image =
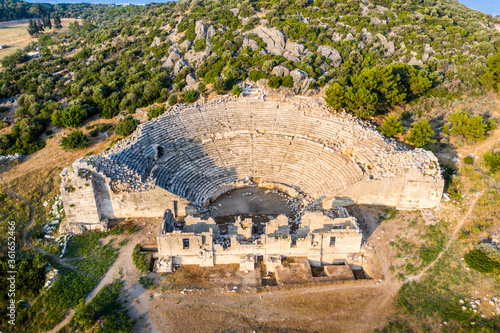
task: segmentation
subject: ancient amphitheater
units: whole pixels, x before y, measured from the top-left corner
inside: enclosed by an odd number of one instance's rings
[[[201,213],[215,200],[232,189],[255,186],[277,190],[300,200],[304,211],[319,210],[325,212],[335,207],[353,204],[368,204],[392,206],[402,209],[417,209],[434,207],[440,202],[444,184],[437,161],[433,154],[420,149],[408,150],[385,138],[369,124],[348,114],[331,112],[322,99],[304,98],[269,100],[258,98],[222,98],[205,103],[175,106],[159,117],[143,124],[129,137],[101,155],[81,158],[63,172],[62,195],[68,222],[81,224],[90,229],[98,227],[107,219],[130,217],[163,217],[168,208],[176,219]]]

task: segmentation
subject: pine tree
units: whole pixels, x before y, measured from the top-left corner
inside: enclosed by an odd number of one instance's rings
[[[55,29],[62,29],[62,26],[60,17],[58,15],[54,17],[54,25]]]
[[[33,36],[37,34],[39,30],[38,31],[38,27],[36,23],[36,22],[31,19],[30,19],[28,27],[28,31],[31,36]]]
[[[414,123],[412,128],[409,131],[409,135],[407,141],[411,143],[417,147],[422,147],[430,143],[436,142],[433,140],[434,132],[425,117],[418,122]]]
[[[48,13],[47,16],[47,27],[50,29],[52,29],[52,25],[50,15],[50,13]]]
[[[384,120],[384,121],[383,125],[378,128],[379,131],[383,133],[386,137],[392,137],[397,135],[405,131],[405,127],[403,126],[401,122],[396,115],[388,115]]]
[[[38,30],[38,32],[43,32],[44,30],[42,22],[41,22],[39,19],[36,23]]]

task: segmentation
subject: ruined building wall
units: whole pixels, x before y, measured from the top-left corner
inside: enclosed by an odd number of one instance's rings
[[[189,202],[161,188],[157,187],[139,191],[114,191],[104,177],[96,174],[96,197],[99,209],[101,213],[102,217],[111,219],[115,218],[138,217],[162,217],[166,209],[170,209],[171,211],[176,213],[176,216],[186,216],[186,208]]]
[[[331,263],[339,259],[347,259],[351,255],[359,252],[362,240],[362,234],[357,225],[355,218],[340,218],[332,220],[321,213],[306,212],[302,233],[304,237],[299,237],[294,245],[291,235],[286,232],[284,227],[281,232],[275,226],[281,223],[280,219],[287,220],[286,216],[280,216],[275,220],[268,223],[272,227],[270,231],[266,225],[266,234],[254,241],[246,241],[241,234],[230,236],[230,245],[225,249],[219,244],[215,243],[212,236],[213,228],[205,229],[209,232],[196,232],[196,228],[189,228],[190,232],[176,231],[169,233],[163,232],[161,226],[157,239],[159,257],[172,257],[173,263],[178,265],[193,264],[205,266],[210,266],[218,264],[230,264],[241,263],[242,258],[250,256],[261,256],[265,258],[278,256],[307,257],[311,264]],[[332,226],[338,226],[340,229],[332,229]],[[205,226],[202,221],[199,226]],[[332,242],[332,237],[336,239]]]
[[[89,229],[100,228],[100,213],[96,203],[95,192],[95,178],[92,172],[78,169],[68,168],[63,170],[61,177],[61,198],[63,203],[67,221],[83,223]]]

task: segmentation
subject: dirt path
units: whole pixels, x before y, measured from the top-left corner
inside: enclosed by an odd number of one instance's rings
[[[21,235],[23,243],[27,245],[30,248],[44,254],[49,257],[58,264],[65,267],[69,268],[79,273],[95,279],[95,277],[78,269],[67,263],[62,259],[51,253],[41,248],[34,245],[31,241],[28,236],[28,232],[29,228],[33,225],[34,221],[34,208],[29,201],[18,194],[6,188],[5,193],[11,196],[15,197],[23,202],[28,205],[30,214],[29,218],[29,222],[27,226],[22,230]]]
[[[466,214],[462,217],[456,225],[448,241],[443,249],[439,254],[437,258],[421,271],[419,274],[408,277],[408,281],[417,281],[431,268],[438,262],[444,253],[448,250],[452,243],[455,239],[458,233],[468,219],[474,208],[477,202],[484,192],[484,190],[475,194],[476,196],[470,204]]]
[[[102,288],[111,283],[116,279],[121,279],[125,282],[121,297],[121,300],[126,302],[126,307],[129,314],[132,318],[136,320],[138,331],[155,333],[159,331],[149,317],[149,296],[146,291],[138,281],[141,274],[134,265],[131,258],[135,245],[144,241],[149,230],[156,228],[152,225],[130,236],[125,234],[119,237],[123,239],[128,238],[127,244],[121,247],[117,258],[97,285],[85,298],[85,303],[88,304],[99,292]],[[52,329],[49,333],[56,333],[71,321],[74,315],[74,310],[71,310],[62,322]]]

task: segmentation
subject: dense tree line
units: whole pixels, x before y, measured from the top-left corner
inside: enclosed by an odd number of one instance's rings
[[[314,89],[329,86],[326,92],[327,101],[333,108],[343,108],[364,117],[386,113],[396,106],[412,102],[425,95],[452,99],[464,92],[497,89],[499,58],[494,55],[500,48],[500,34],[473,22],[481,21],[487,27],[492,26],[493,20],[477,12],[465,10],[463,6],[439,1],[391,1],[386,10],[362,16],[359,2],[322,0],[310,1],[245,1],[241,3],[231,0],[198,2],[184,0],[180,2],[127,7],[87,6],[75,7],[39,6],[31,9],[43,26],[42,13],[46,24],[49,11],[54,19],[52,25],[56,27],[56,15],[64,16],[61,10],[71,9],[71,15],[79,15],[83,21],[69,24],[69,33],[62,34],[50,29],[38,35],[38,42],[3,59],[4,70],[0,79],[0,98],[6,98],[21,94],[29,97],[15,114],[20,118],[15,134],[0,137],[2,153],[31,152],[43,146],[37,137],[48,123],[74,128],[80,126],[86,118],[98,113],[102,118],[112,118],[124,109],[133,114],[136,109],[159,103],[191,102],[208,92],[207,85],[220,94],[230,91],[239,94],[238,82],[248,78],[254,81],[265,78],[271,88],[291,88],[294,84],[292,76],[278,77],[270,73],[277,64],[290,70],[300,69],[316,81],[307,88]],[[252,16],[262,9],[266,9],[267,26],[280,29],[289,41],[303,44],[310,52],[297,61],[288,60],[281,56],[261,52],[266,45],[256,34],[250,34],[245,37],[256,42],[259,48],[242,47],[244,38],[239,29],[248,31],[262,23]],[[393,32],[388,38],[397,45],[404,43],[408,52],[422,53],[426,43],[437,51],[421,67],[397,63],[398,55],[387,54],[375,37],[362,48],[358,48],[363,28],[372,34]],[[196,51],[202,52],[210,43],[211,54],[202,60],[184,67],[174,74],[174,69],[162,67],[174,42],[165,39],[173,28],[183,34],[177,45],[189,40]],[[214,26],[215,34],[209,39],[196,40],[195,27],[198,19]],[[328,45],[339,51],[344,62],[337,66],[317,51],[320,45]],[[197,90],[185,90],[187,77],[194,74],[199,81]],[[354,41],[333,41],[333,32],[353,36]],[[26,51],[41,49],[41,57],[27,61]],[[387,134],[396,135],[401,129],[394,123],[387,123]],[[465,43],[469,43],[468,53],[456,53]],[[387,24],[373,24],[371,17],[386,20]],[[156,36],[163,41],[158,45],[151,45]],[[230,10],[238,5],[238,12],[235,16]],[[249,20],[243,25],[244,18]]]

